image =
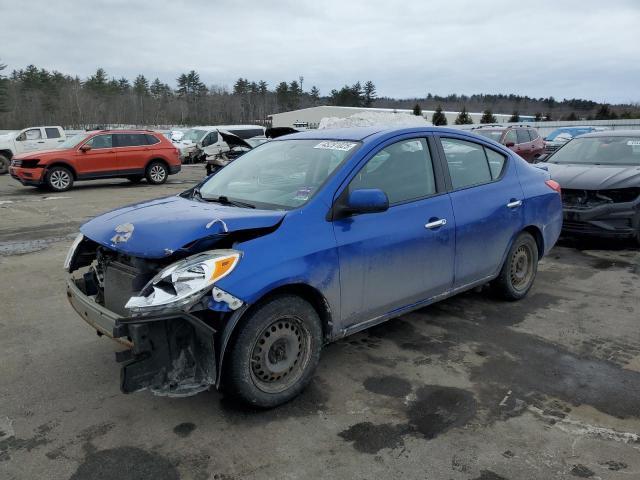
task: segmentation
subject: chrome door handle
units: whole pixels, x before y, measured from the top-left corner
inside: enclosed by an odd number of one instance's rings
[[[516,201],[512,201],[507,204],[507,207],[512,209],[515,208],[516,208],[522,205],[522,200],[518,200]]]
[[[425,228],[429,229],[433,229],[446,225],[447,221],[446,219],[439,219],[425,224]]]

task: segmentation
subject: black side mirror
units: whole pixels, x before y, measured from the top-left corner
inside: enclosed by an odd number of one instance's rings
[[[346,207],[349,213],[356,214],[361,214],[383,212],[389,209],[389,201],[386,193],[379,189],[359,189],[351,192],[348,197]]]

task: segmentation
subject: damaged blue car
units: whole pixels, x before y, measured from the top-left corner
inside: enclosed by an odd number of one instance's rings
[[[504,299],[519,300],[528,293],[536,276],[538,260],[556,243],[563,222],[560,189],[546,171],[528,164],[510,150],[490,140],[462,131],[435,127],[367,128],[309,131],[282,137],[253,149],[201,184],[179,195],[129,206],[101,215],[83,225],[66,258],[68,300],[81,317],[101,335],[109,336],[127,347],[115,354],[121,365],[121,390],[126,393],[148,389],[161,395],[191,395],[215,386],[254,406],[273,407],[294,398],[308,384],[319,361],[323,345],[466,290],[487,284]]]

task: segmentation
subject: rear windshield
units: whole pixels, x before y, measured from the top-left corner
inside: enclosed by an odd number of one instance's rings
[[[636,137],[619,137],[578,137],[570,141],[549,158],[549,163],[566,164],[623,165],[640,165],[640,136]]]

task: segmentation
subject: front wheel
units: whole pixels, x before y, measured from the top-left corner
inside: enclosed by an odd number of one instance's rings
[[[308,384],[319,361],[322,344],[322,330],[317,312],[308,302],[296,296],[286,295],[276,297],[261,305],[251,312],[238,328],[240,329],[234,341],[226,363],[225,390],[249,404],[265,408],[275,407],[290,400],[299,394]]]
[[[533,285],[537,273],[538,259],[538,249],[537,244],[532,235],[526,232],[522,232],[515,240],[509,251],[499,275],[494,281],[492,285],[495,292],[503,298],[512,301],[521,299],[525,297]]]
[[[61,192],[69,190],[73,184],[73,175],[69,169],[61,166],[55,166],[48,170],[45,176],[45,182],[48,188],[56,192]]]
[[[145,174],[147,181],[151,184],[155,185],[159,185],[165,183],[169,174],[167,166],[163,162],[157,161],[152,161],[148,166]]]

